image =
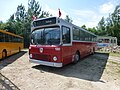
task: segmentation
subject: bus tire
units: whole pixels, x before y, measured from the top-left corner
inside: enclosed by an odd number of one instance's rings
[[[93,48],[92,55],[95,53],[95,48]]]
[[[5,50],[3,50],[2,55],[2,59],[5,59],[7,56],[7,51]]]
[[[79,52],[76,52],[75,54],[73,63],[75,63],[75,64],[80,60],[80,56]]]

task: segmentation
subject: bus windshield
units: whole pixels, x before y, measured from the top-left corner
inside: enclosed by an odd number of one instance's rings
[[[58,27],[54,27],[52,28],[47,28],[37,29],[32,32],[31,37],[31,44],[38,45],[59,45],[60,43],[60,28]]]

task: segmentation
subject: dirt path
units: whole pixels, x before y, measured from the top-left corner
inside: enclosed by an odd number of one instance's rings
[[[0,72],[6,77],[21,90],[120,90],[120,64],[118,61],[111,57],[109,57],[109,54],[103,54],[97,53],[93,55],[86,57],[76,64],[70,64],[61,68],[56,68],[38,65],[30,63],[29,62],[28,56],[28,52],[22,51],[24,52],[19,53],[8,58],[0,62]],[[2,85],[0,85],[0,88],[2,88]]]

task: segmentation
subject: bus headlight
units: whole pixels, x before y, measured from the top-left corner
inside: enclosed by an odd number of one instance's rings
[[[30,54],[29,57],[32,58],[32,54]]]
[[[57,57],[55,55],[53,58],[54,61],[57,61]]]

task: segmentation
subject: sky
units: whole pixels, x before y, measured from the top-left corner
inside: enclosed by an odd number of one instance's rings
[[[66,15],[70,15],[68,16],[73,20],[73,24],[77,25],[78,26],[86,25],[86,26],[91,28],[97,26],[98,23],[104,15],[105,19],[106,18],[113,12],[116,6],[116,5],[120,4],[120,0],[35,0],[39,2],[40,6],[41,6],[43,11],[47,11],[54,16],[57,16],[58,18],[58,8],[60,8],[62,14],[61,17],[62,18],[64,19]],[[0,21],[6,22],[12,14],[16,12],[17,8],[17,6],[21,4],[25,6],[25,7],[27,11],[28,4],[28,0],[0,0]]]

